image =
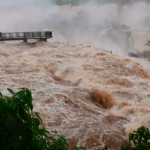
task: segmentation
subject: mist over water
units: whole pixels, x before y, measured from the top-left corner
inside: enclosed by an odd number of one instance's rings
[[[9,0],[4,1],[0,0],[0,16],[1,22],[0,27],[0,31],[3,32],[27,31],[48,30],[53,31],[55,37],[51,41],[64,41],[68,42],[72,44],[80,43],[84,43],[98,48],[102,48],[109,51],[113,51],[114,53],[127,55],[129,48],[129,40],[131,35],[131,31],[137,29],[145,28],[149,28],[150,22],[150,4],[145,2],[140,1],[126,4],[122,2],[106,3],[98,3],[95,1],[87,1],[87,3],[76,6],[67,5],[59,6],[52,2],[48,0],[30,0],[13,1]]]
[[[0,28],[0,32],[31,31],[36,31],[49,30],[53,32],[53,38],[49,39],[48,43],[42,41],[25,43],[21,41],[0,42],[0,90],[4,95],[8,95],[7,87],[17,91],[21,87],[28,87],[32,92],[33,96],[34,110],[39,112],[44,124],[49,131],[56,129],[60,135],[66,136],[70,146],[79,145],[83,146],[90,150],[99,150],[106,145],[110,145],[113,150],[119,150],[120,145],[127,139],[128,133],[136,129],[141,126],[149,127],[150,119],[150,105],[149,101],[150,95],[150,62],[136,58],[126,58],[118,56],[123,55],[127,56],[129,50],[134,49],[136,51],[150,50],[150,44],[146,45],[150,30],[150,4],[145,2],[140,1],[131,3],[127,0],[118,1],[112,0],[111,3],[104,3],[104,1],[98,4],[95,0],[75,6],[67,5],[61,6],[47,0],[15,0],[13,3],[12,0],[0,1],[0,17],[1,21]],[[108,104],[111,98],[115,102],[113,107],[109,109],[103,108],[92,99],[90,95],[93,90],[103,91],[102,94],[108,92]],[[111,54],[103,50],[111,51],[118,55]]]

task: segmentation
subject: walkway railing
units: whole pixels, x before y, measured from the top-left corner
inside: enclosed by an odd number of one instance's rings
[[[47,39],[52,38],[52,32],[48,31],[45,31],[41,32],[18,32],[8,33],[4,33],[0,32],[0,41],[16,40],[24,40],[26,43],[28,39],[38,39],[42,41],[47,41]]]

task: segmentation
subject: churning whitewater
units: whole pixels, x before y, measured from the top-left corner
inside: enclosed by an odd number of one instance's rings
[[[46,126],[49,130],[56,129],[61,134],[65,135],[71,147],[77,144],[84,146],[89,149],[96,148],[101,148],[105,144],[109,144],[112,148],[117,149],[120,145],[122,143],[126,141],[126,137],[128,133],[142,125],[148,126],[150,120],[149,109],[150,76],[147,67],[147,71],[138,63],[133,61],[129,58],[125,58],[104,51],[100,49],[96,49],[90,46],[82,44],[72,46],[67,43],[56,42],[52,43],[38,42],[35,44],[15,42],[5,42],[0,44],[1,49],[0,54],[1,61],[0,68],[0,88],[3,94],[8,95],[7,90],[8,87],[16,90],[21,87],[28,87],[33,92],[34,104],[34,109],[39,112]],[[103,108],[95,103],[91,98],[91,92],[94,90],[98,90],[103,92],[107,91],[106,95],[106,99],[112,101],[112,96],[116,101],[114,106],[109,109]],[[113,95],[109,95],[110,92]]]
[[[118,13],[117,4],[96,4],[91,2],[78,6],[64,5],[66,6],[57,6],[56,4],[45,1],[41,2],[35,0],[24,5],[24,1],[16,3],[5,3],[0,0],[0,19],[4,21],[0,25],[1,32],[12,31],[24,31],[51,30],[54,32],[54,38],[46,42],[32,40],[27,43],[18,41],[0,42],[0,91],[5,95],[9,95],[7,88],[10,88],[16,91],[21,87],[27,87],[32,91],[34,102],[34,110],[39,112],[44,124],[49,131],[56,129],[59,134],[65,135],[71,148],[76,145],[83,146],[91,150],[98,150],[106,145],[110,145],[112,150],[118,150],[121,144],[126,143],[127,139],[128,133],[143,125],[149,128],[150,120],[150,62],[146,59],[128,57],[128,53],[132,52],[136,54],[140,52],[150,51],[150,47],[148,43],[150,30],[150,4],[143,2],[137,2],[124,5]],[[106,99],[101,101],[98,100],[102,95]],[[12,20],[7,16],[11,14]],[[140,14],[137,12],[141,10]]]

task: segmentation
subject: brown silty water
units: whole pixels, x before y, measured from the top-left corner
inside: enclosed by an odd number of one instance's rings
[[[105,144],[109,144],[115,150],[119,149],[120,145],[126,142],[128,133],[138,128],[139,126],[144,125],[148,127],[150,121],[149,113],[150,81],[149,68],[145,69],[138,63],[128,58],[126,58],[109,53],[100,49],[96,49],[90,46],[82,44],[74,45],[69,45],[68,43],[54,42],[53,43],[37,42],[33,44],[29,43],[28,44],[21,42],[4,42],[0,44],[0,57],[1,61],[0,68],[0,90],[3,94],[8,95],[7,88],[11,88],[16,91],[21,87],[28,87],[32,92],[34,101],[34,110],[39,112],[43,120],[44,124],[48,130],[57,130],[59,134],[65,135],[70,145],[70,148],[76,145],[80,145],[84,146],[88,149],[101,149]],[[117,101],[116,105],[109,109],[105,109],[93,102],[90,96],[90,92],[95,89],[109,91]]]
[[[127,56],[128,52],[141,52],[145,50],[150,50],[150,46],[146,44],[150,33],[148,18],[150,15],[150,5],[143,2],[135,3],[135,5],[124,5],[119,15],[116,8],[116,4],[96,5],[90,4],[82,5],[77,7],[67,6],[58,6],[46,4],[46,0],[39,4],[35,4],[11,7],[1,7],[0,19],[4,21],[0,25],[1,32],[16,31],[35,31],[45,29],[54,31],[54,38],[48,43],[36,41],[29,41],[29,43],[19,42],[0,42],[0,91],[5,95],[10,95],[6,88],[11,88],[16,91],[21,87],[27,87],[32,91],[34,107],[34,110],[39,112],[43,120],[44,124],[49,131],[53,130],[57,130],[59,134],[65,135],[71,148],[76,145],[85,147],[91,150],[99,150],[106,145],[110,145],[112,150],[119,150],[120,145],[127,142],[128,133],[143,125],[149,128],[150,120],[150,106],[149,102],[150,96],[150,62],[136,58],[122,57]],[[100,92],[108,98],[105,102],[105,106],[110,105],[109,101],[115,100],[113,107],[106,109],[94,102],[91,96],[92,91]],[[128,26],[124,29],[118,29],[122,24]],[[127,32],[131,33],[130,37],[126,36]],[[99,18],[95,17],[99,13]],[[10,19],[9,13],[12,19]]]

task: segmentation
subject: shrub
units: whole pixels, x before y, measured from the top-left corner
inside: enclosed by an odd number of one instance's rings
[[[121,150],[150,150],[150,133],[149,129],[144,127],[144,126],[141,127],[136,130],[138,131],[134,131],[129,134],[129,142],[126,146],[122,145],[121,148]],[[102,150],[109,150],[110,147],[108,146],[104,146],[106,147]]]
[[[16,92],[16,93],[10,89],[7,90],[13,95],[11,97],[5,96],[3,96],[1,92],[0,95],[0,149],[5,150],[68,150],[68,144],[64,136],[58,135],[56,131],[52,131],[54,135],[55,136],[48,136],[49,132],[44,128],[46,127],[41,126],[42,121],[37,112],[33,112],[32,98],[32,94],[30,90],[26,88],[21,88],[20,91]],[[85,148],[79,147],[74,147],[75,150],[82,150]]]
[[[144,126],[141,127],[136,130],[138,131],[133,131],[133,132],[129,134],[129,142],[127,146],[126,147],[122,145],[121,148],[121,150],[150,150],[150,133],[149,129],[144,127]]]
[[[106,147],[102,149],[104,150],[109,150],[110,146],[106,145],[108,146],[104,146]]]

